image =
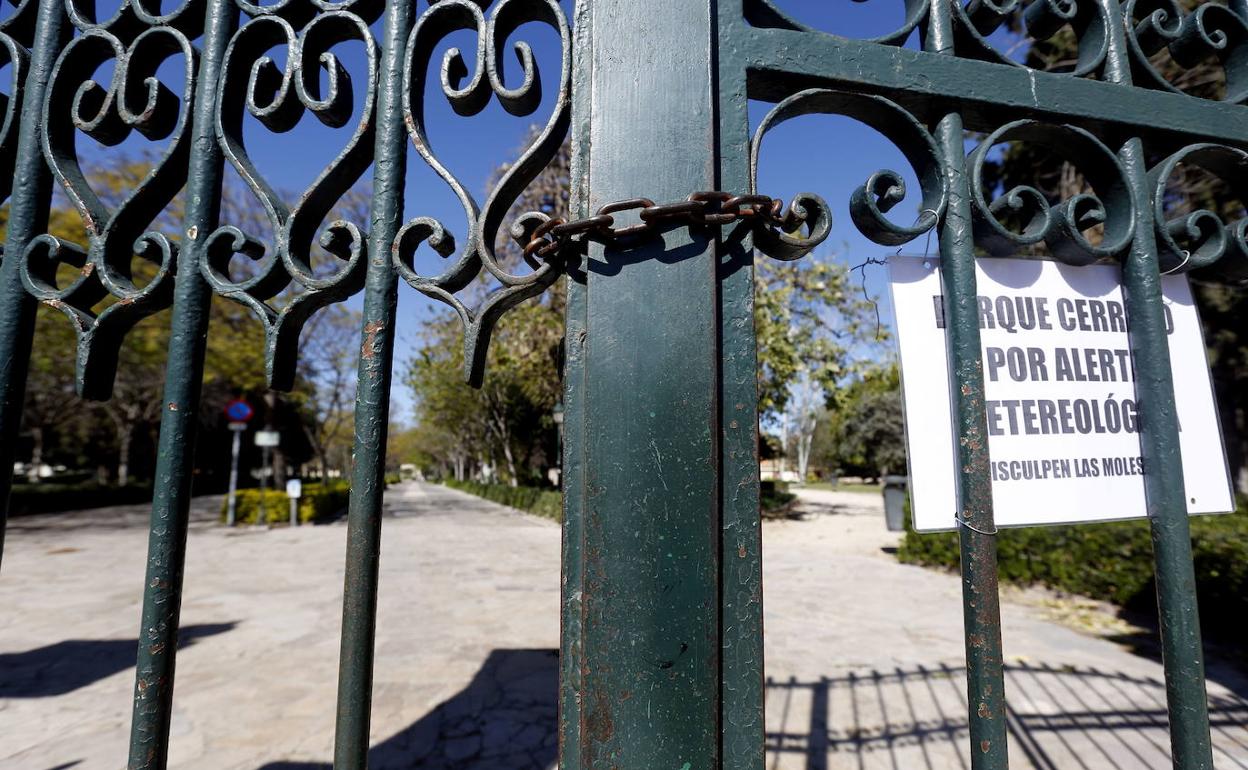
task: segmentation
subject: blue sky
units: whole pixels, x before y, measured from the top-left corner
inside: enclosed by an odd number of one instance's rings
[[[816,192],[831,204],[834,217],[833,234],[814,257],[853,266],[872,258],[882,258],[895,250],[876,245],[860,235],[850,221],[847,205],[851,192],[877,170],[887,168],[903,173],[911,195],[892,212],[897,222],[909,225],[918,212],[918,187],[908,163],[886,138],[849,119],[831,116],[807,116],[779,126],[765,140],[760,163],[759,190],[787,200],[800,191]],[[543,104],[532,116],[517,118],[506,114],[495,100],[480,114],[466,119],[454,114],[436,84],[443,51],[452,46],[475,51],[475,34],[457,33],[447,39],[428,65],[433,84],[425,93],[428,136],[436,154],[483,204],[489,175],[499,164],[514,159],[518,145],[532,125],[546,121],[553,103],[558,69],[558,36],[545,25],[527,24],[512,39],[531,43],[544,78]],[[362,88],[355,88],[356,111],[346,129],[328,129],[307,113],[293,131],[276,135],[248,116],[244,131],[250,156],[274,188],[291,192],[290,201],[327,165],[350,135],[359,112]],[[776,5],[813,27],[850,37],[870,37],[886,33],[902,23],[902,3],[859,3],[848,0],[775,0]],[[461,239],[466,228],[462,208],[446,186],[412,150],[409,154],[405,215],[436,217]],[[401,289],[394,397],[396,417],[411,419],[411,400],[399,376],[414,345],[420,320],[435,306],[404,284]],[[879,299],[885,324],[889,323],[885,268],[869,264],[865,269],[867,295]],[[362,44],[349,43],[334,49],[358,83],[363,73]],[[519,69],[511,52],[504,56],[508,85],[517,84]],[[417,265],[431,271],[441,259],[427,252]],[[752,104],[752,128],[763,117],[769,105]],[[133,151],[145,147],[145,141],[136,135],[123,146]],[[906,247],[907,253],[922,253],[922,238]],[[104,0],[98,12],[103,17],[113,4]],[[176,75],[176,68],[164,67],[160,75]],[[91,140],[79,141],[85,155]],[[917,34],[906,45],[917,46]],[[359,308],[359,296],[348,303]],[[562,0],[570,13],[571,0]]]

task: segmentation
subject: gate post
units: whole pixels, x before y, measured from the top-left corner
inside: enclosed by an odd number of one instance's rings
[[[649,768],[704,770],[720,767],[721,682],[721,346],[716,233],[681,226],[650,240],[617,246],[591,245],[583,272],[574,270],[570,280],[565,404],[566,456],[561,768]],[[658,203],[682,200],[695,191],[716,189],[719,181],[715,96],[713,3],[657,0],[597,0],[579,5],[574,116],[574,216],[611,202],[644,196]],[[740,423],[755,419],[756,402],[746,405]]]

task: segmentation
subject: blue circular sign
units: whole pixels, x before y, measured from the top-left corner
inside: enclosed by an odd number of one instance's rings
[[[250,420],[254,413],[252,408],[247,402],[240,400],[233,400],[225,408],[225,413],[232,421],[243,422]]]

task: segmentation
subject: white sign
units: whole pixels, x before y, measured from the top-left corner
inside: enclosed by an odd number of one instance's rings
[[[300,498],[302,491],[302,484],[300,479],[295,478],[287,479],[286,486],[286,493],[289,498],[294,499]]]
[[[1046,260],[993,259],[977,260],[978,303],[995,521],[998,526],[1026,526],[1146,517],[1138,412],[1119,266],[1073,267]],[[956,528],[955,444],[939,259],[894,256],[890,261],[890,280],[901,358],[913,521],[917,531],[936,531]],[[1162,281],[1189,513],[1227,512],[1235,508],[1200,324],[1186,277],[1167,275]]]
[[[280,433],[276,431],[257,431],[255,434],[255,445],[259,447],[276,447],[280,445]]]

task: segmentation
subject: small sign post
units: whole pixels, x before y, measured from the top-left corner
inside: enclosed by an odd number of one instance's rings
[[[254,439],[255,445],[262,449],[261,490],[258,520],[257,525],[267,525],[267,516],[266,495],[268,488],[268,477],[270,473],[270,453],[272,448],[280,445],[280,432],[267,430],[261,430],[256,432]]]
[[[236,399],[227,404],[224,411],[230,421],[228,426],[233,435],[232,439],[231,462],[227,502],[227,527],[233,527],[235,523],[238,468],[242,432],[246,430],[247,422],[253,415],[253,411],[248,403],[240,399]]]
[[[287,479],[286,488],[286,493],[290,502],[290,525],[293,527],[298,526],[298,518],[297,514],[298,502],[302,492],[302,484],[300,479],[296,478]]]

